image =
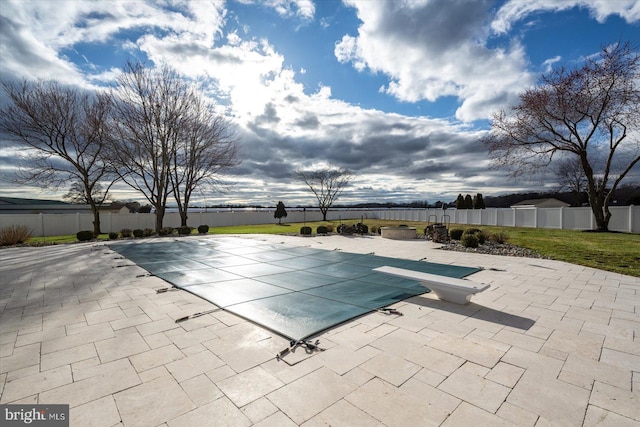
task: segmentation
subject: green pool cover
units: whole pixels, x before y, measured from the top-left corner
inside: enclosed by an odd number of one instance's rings
[[[353,318],[429,291],[417,282],[371,271],[375,268],[386,265],[453,277],[463,278],[479,269],[426,262],[292,246],[240,238],[223,237],[207,239],[159,239],[110,244],[112,249],[153,274],[180,288],[196,295],[223,309],[243,317],[292,340],[299,341]]]

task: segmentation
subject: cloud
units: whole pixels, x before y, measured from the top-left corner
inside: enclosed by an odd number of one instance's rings
[[[357,36],[346,35],[336,44],[334,52],[337,59],[343,63],[351,62],[358,71],[368,70],[389,76],[389,82],[383,90],[401,101],[416,102],[423,100],[434,101],[441,97],[454,96],[460,98],[461,104],[456,113],[456,119],[470,121],[486,118],[500,103],[514,99],[523,86],[533,81],[533,75],[526,70],[527,61],[524,49],[516,41],[507,47],[487,48],[484,43],[485,31],[484,24],[491,2],[487,1],[440,0],[410,3],[388,0],[371,2],[348,1],[349,5],[355,9],[361,22]]]
[[[80,70],[64,55],[64,51],[79,43],[107,45],[117,40],[122,47],[131,46],[127,32],[134,30],[153,28],[168,34],[179,34],[183,38],[209,46],[224,24],[224,10],[221,2],[186,2],[176,3],[182,7],[172,8],[141,1],[130,2],[118,1],[86,2],[78,1],[26,2],[18,0],[4,0],[0,12],[0,49],[3,53],[2,78],[12,75],[20,75],[29,79],[44,78],[82,85],[86,82]]]
[[[524,19],[528,16],[537,12],[541,12],[552,11],[557,12],[567,10],[575,7],[586,8],[594,19],[602,23],[611,15],[617,15],[624,19],[627,23],[632,23],[640,20],[640,3],[636,0],[565,0],[561,1],[553,0],[532,0],[528,1],[516,0],[510,0],[500,8],[491,24],[491,29],[498,34],[504,34],[508,32],[514,23]]]
[[[315,3],[311,0],[236,0],[241,3],[248,4],[255,4],[274,9],[281,16],[289,18],[292,17],[297,17],[305,20],[309,20],[313,19],[315,12]]]
[[[284,57],[272,40],[253,35],[250,25],[231,13],[223,1],[116,2],[29,2],[4,0],[0,15],[0,44],[3,54],[2,77],[52,78],[71,83],[102,86],[112,83],[119,70],[116,65],[75,64],[68,56],[81,45],[138,56],[156,64],[167,63],[187,78],[203,83],[206,93],[221,106],[237,127],[242,163],[221,178],[233,185],[227,194],[208,193],[203,196],[210,202],[271,204],[283,198],[287,204],[313,201],[307,189],[293,178],[293,170],[329,163],[351,169],[356,177],[341,202],[455,198],[458,193],[517,191],[524,186],[514,181],[505,182],[500,171],[489,170],[486,152],[478,141],[483,132],[459,122],[486,118],[489,112],[510,102],[535,78],[528,70],[526,50],[517,40],[487,43],[494,25],[507,27],[544,6],[544,2],[534,2],[530,8],[516,9],[517,2],[509,2],[491,19],[492,0],[346,1],[361,21],[355,33],[337,35],[334,53],[337,60],[367,74],[386,77],[381,91],[403,102],[433,101],[446,96],[456,97],[461,102],[455,113],[458,120],[413,117],[361,107],[334,97],[331,86],[316,84],[311,90],[300,82],[314,73]],[[265,2],[241,1],[270,9],[283,18],[312,27],[316,12],[313,1],[273,0]],[[623,12],[623,2],[598,2],[594,9],[607,16],[606,3]],[[11,154],[1,153],[0,168],[11,169]],[[116,197],[131,198],[130,190],[116,186]],[[633,7],[624,13],[633,19]]]
[[[31,33],[29,27],[23,23],[17,22],[5,16],[0,16],[0,51],[2,51],[2,64],[0,75],[1,79],[12,79],[18,77],[22,79],[54,78],[66,83],[78,83],[82,81],[82,77],[74,65],[58,57],[56,51],[43,45],[36,36]]]
[[[553,68],[553,65],[561,60],[561,56],[558,55],[548,59],[543,62],[544,72],[547,73],[551,72]]]

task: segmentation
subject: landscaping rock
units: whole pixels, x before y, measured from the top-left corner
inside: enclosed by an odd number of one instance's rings
[[[454,251],[496,255],[538,258],[548,258],[532,250],[506,243],[497,243],[487,240],[484,244],[480,245],[476,248],[471,248],[465,247],[458,241],[453,241],[439,248],[443,250],[450,250]]]

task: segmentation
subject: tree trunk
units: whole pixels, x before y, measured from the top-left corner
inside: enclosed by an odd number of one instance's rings
[[[188,216],[186,210],[182,211],[180,211],[181,225],[182,226],[184,227],[187,226],[187,222]]]
[[[155,215],[155,221],[156,233],[157,231],[158,235],[163,227],[163,221],[165,210],[165,208],[156,206],[155,209],[156,210]]]
[[[100,216],[98,207],[93,204],[91,206],[94,219],[93,224],[93,231],[94,237],[98,237],[101,233],[101,229]]]
[[[593,194],[590,190],[589,195],[589,202],[595,219],[596,227],[596,231],[608,231],[608,226],[611,215],[607,205],[605,205],[603,198],[597,194]]]
[[[327,221],[327,216],[328,208],[322,208],[320,209],[323,216],[323,221]]]
[[[610,216],[606,217],[605,213],[608,209],[604,195],[602,193],[602,189],[606,188],[606,182],[601,184],[601,186],[596,183],[593,170],[588,162],[586,150],[580,153],[580,160],[587,179],[587,190],[589,202],[596,222],[596,229],[599,231],[608,231],[608,224]]]

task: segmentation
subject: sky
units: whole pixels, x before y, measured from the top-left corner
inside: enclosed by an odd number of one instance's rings
[[[240,164],[220,177],[226,184],[215,190],[202,190],[193,196],[196,204],[257,204],[263,206],[313,204],[313,195],[292,172],[330,166],[349,169],[354,177],[338,202],[342,204],[369,202],[454,201],[458,193],[488,196],[556,188],[554,176],[512,179],[503,171],[492,168],[485,148],[478,141],[489,130],[491,113],[517,102],[519,93],[535,84],[541,74],[559,66],[577,66],[606,46],[621,40],[640,45],[640,0],[274,0],[52,1],[0,0],[0,80],[51,79],[85,88],[100,88],[112,83],[127,60],[139,60],[151,65],[168,64],[186,78],[200,81],[207,96],[233,124],[239,143]],[[26,164],[19,148],[0,140],[0,196],[60,199],[68,189],[41,189],[12,182],[17,166]],[[141,195],[120,183],[111,190],[113,199],[145,201]],[[0,93],[0,106],[7,102]]]

